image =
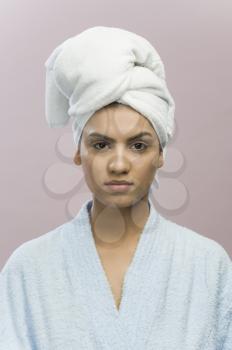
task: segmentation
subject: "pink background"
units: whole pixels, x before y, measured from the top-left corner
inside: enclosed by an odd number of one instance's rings
[[[20,244],[43,234],[69,220],[65,207],[71,193],[58,197],[47,192],[43,183],[44,172],[57,160],[56,144],[59,137],[71,128],[71,123],[64,129],[51,129],[46,125],[44,108],[45,78],[44,62],[54,48],[64,40],[90,27],[98,25],[120,27],[137,33],[145,37],[156,47],[165,65],[168,86],[176,103],[176,119],[178,132],[172,144],[185,158],[184,168],[173,177],[184,184],[188,193],[188,201],[178,210],[168,211],[160,207],[160,213],[170,219],[220,243],[232,257],[232,226],[231,222],[232,194],[232,144],[231,140],[232,122],[232,104],[231,91],[232,71],[231,67],[232,57],[231,35],[232,29],[232,1],[197,0],[193,1],[120,1],[65,1],[5,0],[0,3],[1,42],[0,69],[1,109],[1,132],[0,145],[1,167],[1,206],[0,267],[2,267],[9,256]],[[80,192],[76,213],[86,198]],[[62,171],[56,176],[62,180]]]

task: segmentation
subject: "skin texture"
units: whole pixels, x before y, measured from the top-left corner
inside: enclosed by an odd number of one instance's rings
[[[163,156],[158,137],[155,130],[147,119],[129,106],[117,103],[112,103],[96,112],[89,120],[83,130],[81,141],[74,157],[74,162],[77,166],[82,165],[86,182],[93,195],[93,205],[91,209],[91,221],[96,242],[99,246],[111,248],[119,246],[131,239],[142,230],[149,214],[148,195],[150,186],[153,181],[157,169],[163,166]],[[113,180],[126,180],[134,183],[126,193],[112,192],[103,182]],[[104,140],[101,138],[89,139],[88,137],[91,132],[97,132],[108,136],[114,139],[114,142]],[[128,142],[127,139],[132,136],[136,135],[142,131],[146,131],[152,134],[152,137],[145,136],[136,140]]]
[[[116,307],[119,308],[122,296],[124,276],[132,259],[142,231],[149,215],[149,207],[148,198],[149,190],[157,169],[163,166],[163,156],[158,137],[150,122],[139,113],[130,107],[122,104],[114,103],[99,110],[92,116],[84,127],[79,146],[73,160],[76,165],[82,165],[86,182],[93,195],[93,204],[91,209],[90,218],[93,235],[98,253],[112,292]],[[126,180],[134,183],[127,192],[113,192],[103,183],[113,180]],[[109,141],[102,138],[89,139],[89,134],[95,132],[106,135],[116,141]],[[145,131],[151,133],[151,137],[146,136],[129,142],[128,138]]]

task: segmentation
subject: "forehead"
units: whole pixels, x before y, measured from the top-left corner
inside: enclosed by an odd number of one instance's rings
[[[94,132],[97,133],[107,135],[114,137],[119,136],[125,137],[129,137],[142,132],[148,132],[155,137],[156,133],[150,121],[141,114],[129,106],[121,104],[115,103],[101,109],[94,113],[92,117],[88,121],[84,128],[83,132],[87,137]]]

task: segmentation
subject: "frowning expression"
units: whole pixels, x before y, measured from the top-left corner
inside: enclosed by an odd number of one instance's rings
[[[80,145],[74,157],[74,162],[78,165],[82,165],[85,176],[86,182],[91,192],[100,200],[106,204],[114,203],[123,206],[130,205],[136,202],[147,194],[152,183],[157,169],[163,166],[163,154],[160,148],[159,140],[155,130],[147,118],[143,117],[141,114],[130,107],[122,104],[114,103],[97,111],[88,121],[83,130]],[[126,189],[117,190],[105,184],[114,180],[120,181],[123,180],[133,183]]]

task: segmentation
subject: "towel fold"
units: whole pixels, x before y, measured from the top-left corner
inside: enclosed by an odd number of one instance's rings
[[[174,134],[174,119],[175,103],[166,85],[164,65],[158,53],[148,40],[139,35],[120,28],[97,26],[88,29],[66,40],[54,49],[45,63],[46,71],[45,113],[47,122],[50,127],[65,126],[73,116],[72,127],[74,142],[78,146],[84,126],[95,112],[105,106],[115,101],[132,107],[150,121],[156,132],[165,157],[165,147]]]

